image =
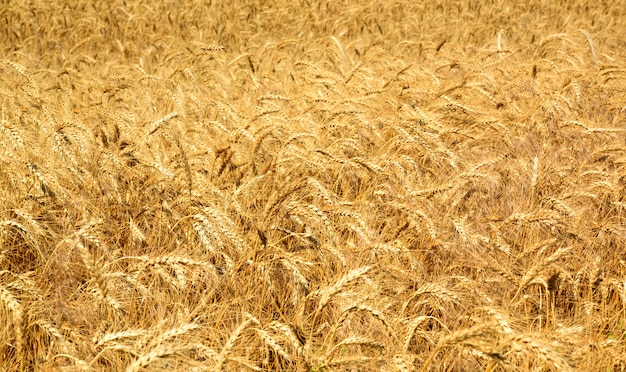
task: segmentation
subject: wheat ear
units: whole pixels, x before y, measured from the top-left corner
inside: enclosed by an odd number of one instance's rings
[[[430,364],[436,355],[444,348],[458,345],[465,346],[472,348],[477,348],[477,345],[471,341],[482,339],[486,336],[494,334],[494,330],[498,328],[496,323],[485,323],[472,327],[459,330],[441,338],[433,351],[425,362],[420,371],[424,372],[427,371]]]
[[[22,323],[23,321],[22,316],[23,312],[22,305],[17,300],[4,286],[0,285],[0,305],[2,305],[9,311],[3,312],[6,318],[10,318],[14,330],[15,338],[15,342],[13,346],[16,351],[15,354],[15,360],[21,360],[23,349],[23,334]]]
[[[595,48],[593,40],[589,32],[586,32],[588,31],[580,29],[579,32],[584,35],[584,36],[587,40],[590,46],[590,48],[592,55],[593,62],[597,64],[598,62]]]
[[[250,314],[246,314],[247,319],[245,320],[234,330],[224,346],[222,350],[217,357],[217,361],[214,367],[213,366],[213,371],[217,372],[221,372],[223,370],[224,364],[229,358],[229,355],[234,344],[237,339],[243,331],[250,323],[254,323],[259,324],[258,320],[251,315]]]

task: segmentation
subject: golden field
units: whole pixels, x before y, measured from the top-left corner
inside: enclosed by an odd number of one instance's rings
[[[626,364],[626,5],[621,1],[343,1],[67,1],[6,1],[0,7],[0,370],[61,371],[272,371],[625,371]]]

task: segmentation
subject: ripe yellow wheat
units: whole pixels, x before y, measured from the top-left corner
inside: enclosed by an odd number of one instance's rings
[[[626,65],[626,6],[620,1],[370,1],[136,1],[8,1],[0,7],[0,308],[0,370],[97,371],[143,370],[450,371],[624,370],[626,366],[626,187]]]

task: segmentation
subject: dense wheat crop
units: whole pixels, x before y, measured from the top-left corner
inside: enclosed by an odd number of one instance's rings
[[[284,1],[30,1],[3,1],[0,10],[0,370],[350,371],[623,371],[626,367],[626,7],[621,1]]]

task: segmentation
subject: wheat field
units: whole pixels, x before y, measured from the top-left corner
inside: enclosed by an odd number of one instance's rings
[[[82,1],[7,0],[0,9],[0,371],[273,371],[622,371],[626,370],[626,8],[625,2],[464,0],[318,1]]]

